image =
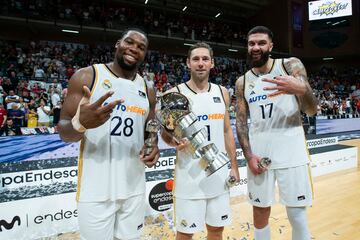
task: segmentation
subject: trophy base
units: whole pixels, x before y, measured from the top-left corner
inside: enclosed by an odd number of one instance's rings
[[[205,168],[206,174],[207,176],[211,176],[211,175],[225,166],[227,166],[230,161],[229,159],[224,153],[220,152],[221,153],[217,154],[213,161],[209,163],[207,167]]]

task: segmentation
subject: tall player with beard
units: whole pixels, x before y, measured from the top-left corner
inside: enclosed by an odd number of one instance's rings
[[[236,125],[238,138],[248,165],[248,186],[249,200],[253,207],[253,217],[255,229],[254,235],[256,240],[266,240],[270,239],[269,219],[271,208],[275,198],[275,181],[279,188],[280,202],[286,206],[287,214],[292,227],[292,240],[307,240],[311,238],[307,222],[306,207],[312,205],[312,188],[308,152],[306,146],[304,133],[301,120],[301,111],[309,115],[315,115],[317,107],[317,101],[307,80],[306,70],[300,60],[296,58],[274,59],[269,57],[273,44],[272,39],[274,34],[267,28],[260,25],[250,30],[248,34],[248,63],[253,67],[236,81],[237,108],[237,121]],[[272,161],[268,169],[262,168],[259,162],[262,157],[269,157]],[[247,125],[248,113],[250,118],[250,126]]]
[[[144,156],[143,149],[145,134],[145,125],[148,120],[154,117],[155,99],[154,89],[147,87],[143,78],[137,74],[138,67],[144,59],[148,45],[148,39],[141,30],[131,29],[124,32],[122,37],[117,41],[114,61],[106,64],[97,64],[78,70],[72,77],[69,82],[68,94],[65,100],[61,113],[59,128],[60,135],[63,140],[72,142],[81,140],[80,152],[78,162],[78,183],[77,196],[79,217],[78,217],[81,240],[139,239],[143,225],[145,209],[145,165],[153,166],[159,157],[159,150],[156,146],[148,156]]]

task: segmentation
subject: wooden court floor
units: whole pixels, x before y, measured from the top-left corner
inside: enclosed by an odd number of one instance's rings
[[[314,197],[313,206],[308,209],[308,217],[312,238],[316,240],[356,240],[360,239],[360,165],[356,168],[325,175],[313,179],[314,187]],[[233,217],[232,225],[225,228],[224,235],[224,240],[253,240],[252,209],[244,197],[237,197],[231,199],[231,205]],[[285,209],[282,205],[278,204],[273,207],[270,219],[271,233],[272,240],[291,240],[291,229],[287,218]],[[158,218],[156,224],[146,225],[143,240],[169,240],[174,239],[173,227],[163,218]],[[79,240],[79,233],[68,233],[55,237],[40,239],[43,240]],[[360,156],[360,139],[342,142],[340,143],[358,146],[358,160]],[[194,236],[195,240],[205,239],[205,233],[201,232]]]

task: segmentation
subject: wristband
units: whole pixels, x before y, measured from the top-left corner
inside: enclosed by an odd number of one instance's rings
[[[76,114],[72,119],[71,121],[73,129],[80,133],[84,133],[87,129],[81,124],[79,120],[79,116]]]
[[[87,103],[89,102],[88,98],[83,97],[79,103],[76,114],[75,115],[72,119],[71,122],[74,130],[75,130],[80,133],[84,133],[87,129],[81,124],[79,118],[80,120],[80,106],[85,103]]]

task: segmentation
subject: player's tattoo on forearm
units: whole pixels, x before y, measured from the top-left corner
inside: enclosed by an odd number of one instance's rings
[[[316,112],[317,104],[317,100],[308,81],[306,70],[304,66],[300,60],[296,58],[290,58],[284,61],[284,63],[285,67],[289,74],[293,76],[304,84],[306,89],[304,95],[298,97],[300,105],[302,111],[310,115],[314,115]]]
[[[248,111],[248,109],[246,101],[244,97],[243,90],[243,85],[240,81],[244,79],[239,79],[237,84],[236,85],[237,108],[236,109],[236,129],[238,140],[243,151],[245,157],[247,160],[251,153],[251,149],[249,141],[249,137],[248,133],[249,131],[247,123]]]

